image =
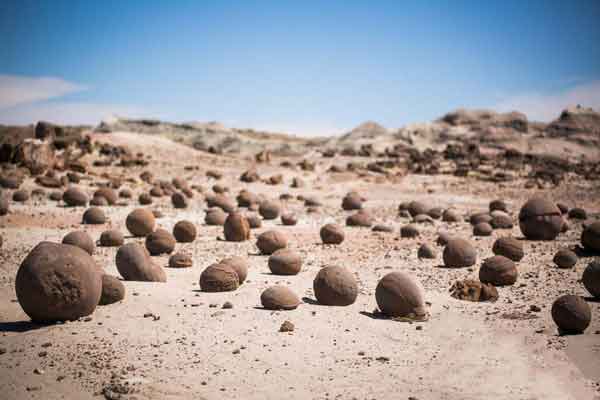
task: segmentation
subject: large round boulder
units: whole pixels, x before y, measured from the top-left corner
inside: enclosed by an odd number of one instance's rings
[[[75,246],[85,250],[88,254],[93,255],[95,251],[95,244],[92,238],[86,232],[82,231],[75,231],[68,233],[63,239],[61,243]]]
[[[600,221],[587,225],[583,230],[581,238],[581,243],[583,247],[587,250],[594,252],[600,252]]]
[[[297,308],[300,303],[300,299],[298,297],[292,290],[287,287],[279,285],[268,287],[261,295],[261,303],[264,308],[270,310],[292,310]]]
[[[404,272],[397,271],[389,273],[380,280],[377,286],[375,295],[378,306],[382,313],[391,317],[400,317],[414,319],[425,319],[427,315],[427,310],[424,301],[423,290],[420,283]]]
[[[205,219],[205,224],[212,226],[223,226],[228,215],[220,208],[216,207],[210,209],[206,212]]]
[[[76,187],[72,186],[67,189],[63,194],[63,200],[67,206],[84,206],[88,204],[89,199],[86,193],[82,190]]]
[[[176,223],[173,229],[173,235],[178,243],[189,243],[193,242],[196,238],[197,234],[197,230],[194,224],[190,221],[186,220],[183,220]]]
[[[218,264],[224,264],[229,266],[234,269],[234,270],[238,276],[240,286],[244,282],[247,276],[248,272],[249,264],[247,259],[239,256],[233,256],[221,260]]]
[[[125,293],[125,288],[123,284],[117,277],[103,273],[102,278],[102,293],[99,301],[99,305],[107,305],[115,303],[124,299]]]
[[[343,228],[339,225],[331,223],[323,226],[320,231],[320,235],[321,239],[324,244],[336,244],[334,245],[341,244],[344,240],[345,236]]]
[[[513,285],[516,281],[518,276],[518,272],[514,262],[510,259],[500,255],[497,255],[492,257],[485,259],[480,268],[479,273],[479,278],[482,283],[488,283],[497,286]]]
[[[158,229],[146,236],[145,245],[151,255],[155,255],[168,254],[172,253],[175,247],[176,241],[172,234],[166,230],[162,229]]]
[[[115,247],[123,245],[124,241],[124,235],[118,230],[107,230],[102,233],[99,240],[100,246],[107,247]]]
[[[15,283],[16,294],[19,302],[24,311],[35,322],[47,322],[73,320],[89,315],[93,312],[100,299],[102,288],[101,272],[91,256],[85,251],[78,247],[66,244],[58,244],[47,242],[41,242],[31,251],[21,264],[17,272]]]
[[[477,254],[475,249],[469,241],[459,238],[454,238],[449,240],[443,252],[443,259],[445,267],[454,268],[468,267],[475,264],[477,259]]]
[[[320,304],[334,306],[346,306],[354,303],[358,294],[358,285],[356,279],[352,273],[343,267],[335,266],[324,266],[317,274],[313,282],[313,287],[315,296]]]
[[[299,254],[291,250],[283,248],[276,251],[268,258],[268,266],[272,273],[276,275],[295,275],[300,272],[302,265],[302,259]]]
[[[592,261],[586,268],[583,273],[582,277],[582,281],[585,287],[592,296],[596,298],[600,298],[600,261]]]
[[[273,220],[279,217],[281,211],[281,207],[279,203],[275,201],[264,201],[260,203],[258,211],[261,216],[266,220]]]
[[[357,227],[371,227],[374,221],[373,217],[371,215],[368,211],[362,209],[358,211],[358,212],[347,217],[346,222],[346,226]]]
[[[82,219],[82,224],[90,224],[97,225],[106,223],[106,216],[104,212],[101,208],[97,207],[89,207],[84,213]]]
[[[224,232],[225,240],[229,241],[240,242],[247,241],[250,237],[250,226],[248,221],[244,215],[238,212],[233,213],[229,214],[225,221],[224,226]]]
[[[552,305],[551,314],[554,321],[560,330],[567,333],[583,333],[590,323],[591,319],[591,308],[583,298],[579,296],[566,294],[556,299]]]
[[[127,216],[126,221],[126,226],[132,235],[138,237],[144,237],[148,235],[154,231],[155,223],[155,219],[154,214],[150,211],[146,209],[139,208],[134,210]]]
[[[256,245],[262,254],[269,255],[280,249],[286,248],[288,243],[286,235],[283,232],[275,230],[269,230],[259,235],[257,239]]]
[[[517,239],[513,237],[501,237],[496,240],[493,245],[492,250],[495,255],[500,255],[508,258],[516,262],[520,261],[524,256],[524,252],[522,243]]]
[[[551,201],[545,197],[533,197],[524,204],[519,213],[519,224],[521,231],[526,238],[530,240],[552,240],[556,238],[561,231],[563,224],[563,219],[560,209]]]
[[[240,281],[238,276],[234,269],[230,265],[217,263],[209,266],[201,273],[199,283],[202,291],[209,292],[215,292],[234,291],[239,287]]]

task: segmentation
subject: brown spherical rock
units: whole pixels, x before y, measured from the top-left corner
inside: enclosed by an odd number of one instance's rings
[[[202,291],[209,292],[216,292],[233,291],[237,289],[240,281],[238,275],[232,267],[226,264],[212,264],[205,269],[201,274],[199,282]]]
[[[300,303],[300,299],[298,297],[292,290],[287,287],[279,285],[275,285],[265,289],[261,295],[261,303],[264,308],[270,310],[292,310],[297,308]]]
[[[583,333],[590,323],[591,319],[591,309],[584,299],[579,296],[573,295],[563,295],[556,299],[552,305],[551,314],[554,321],[561,331],[569,333]]]
[[[138,198],[140,205],[148,205],[153,203],[153,201],[152,196],[147,193],[141,193]]]
[[[583,220],[587,219],[587,213],[585,209],[575,207],[577,208],[573,208],[568,211],[568,217],[571,219],[576,219]]]
[[[578,259],[577,255],[572,251],[568,249],[564,248],[557,251],[554,256],[553,261],[558,267],[564,269],[573,267],[577,263]]]
[[[74,231],[69,233],[63,238],[62,243],[78,247],[86,251],[88,254],[93,255],[95,251],[95,244],[93,240],[86,232],[82,231]]]
[[[129,199],[133,197],[133,194],[131,190],[126,188],[125,188],[119,191],[119,197],[125,199]]]
[[[181,220],[183,221],[178,221],[175,225],[173,229],[173,235],[177,242],[182,243],[191,243],[196,239],[197,235],[197,230],[195,225],[191,221],[185,220]]]
[[[418,201],[413,201],[408,204],[407,209],[411,216],[412,217],[414,217],[420,214],[427,214],[430,208],[428,205],[422,202]]]
[[[582,281],[585,287],[592,296],[596,298],[600,298],[600,262],[596,261],[592,261],[586,268],[583,273],[582,277]]]
[[[235,256],[227,258],[220,261],[219,264],[225,264],[230,266],[235,271],[238,276],[240,285],[245,281],[248,273],[249,264],[247,259],[239,256]]]
[[[96,197],[96,196],[91,199],[89,204],[92,206],[106,206],[108,205],[108,201],[103,197]]]
[[[273,230],[268,231],[264,232],[258,236],[256,244],[261,253],[267,255],[271,255],[276,251],[287,247],[287,238],[285,234],[279,231]]]
[[[12,196],[13,201],[18,202],[26,202],[28,199],[29,201],[30,196],[29,192],[26,190],[18,190],[13,193],[13,198]]]
[[[437,252],[434,247],[426,243],[423,243],[419,248],[417,254],[418,258],[423,259],[433,259],[437,257]]]
[[[497,286],[511,285],[515,283],[518,276],[518,272],[514,262],[508,258],[498,255],[486,259],[482,264],[479,271],[479,278],[482,283],[488,283]]]
[[[123,284],[117,277],[103,273],[102,278],[102,290],[100,299],[98,305],[107,305],[115,303],[124,299],[125,295],[125,288]]]
[[[517,239],[513,237],[503,237],[497,239],[494,243],[492,249],[494,254],[503,256],[508,258],[516,262],[520,261],[524,256],[524,252],[522,243]]]
[[[342,209],[347,211],[354,210],[358,210],[362,209],[363,205],[363,201],[361,197],[361,196],[356,193],[349,193],[343,198],[342,203]]]
[[[183,209],[188,207],[188,198],[182,193],[180,192],[176,192],[172,194],[171,199],[174,208],[179,209]]]
[[[409,224],[401,227],[400,232],[402,238],[414,238],[418,237],[420,233],[417,227]]]
[[[470,224],[474,226],[480,223],[490,223],[492,219],[492,216],[488,213],[478,213],[471,215],[469,220]]]
[[[346,269],[338,266],[326,266],[319,271],[313,282],[314,293],[317,300],[320,304],[332,306],[346,306],[354,303],[358,294],[358,285],[356,279],[353,274]]]
[[[86,252],[78,247],[65,244],[58,244],[47,242],[41,242],[32,250],[20,265],[15,282],[16,295],[21,306],[27,315],[35,322],[45,322],[73,320],[89,315],[93,312],[101,296],[102,286],[101,272],[91,256]]]
[[[346,221],[346,225],[352,227],[371,227],[373,223],[373,218],[370,213],[364,210],[361,210],[356,213],[347,217]]]
[[[258,211],[261,216],[266,220],[272,220],[278,218],[281,212],[281,207],[278,202],[274,201],[264,201],[260,203]]]
[[[423,319],[428,315],[424,301],[423,290],[420,283],[404,272],[397,271],[389,273],[380,280],[377,286],[375,295],[378,306],[382,313],[391,317],[401,317],[419,319]]]
[[[544,197],[533,197],[524,204],[519,213],[519,223],[521,231],[526,238],[530,240],[552,240],[556,238],[561,231],[563,220],[561,213],[556,204]]]
[[[452,238],[452,237],[448,232],[444,231],[440,231],[439,233],[438,231],[438,236],[436,240],[436,244],[440,246],[446,246],[448,243]]]
[[[250,227],[248,222],[245,216],[237,211],[233,213],[229,214],[225,221],[224,226],[224,232],[225,240],[229,241],[240,242],[247,241],[250,237]]]
[[[124,279],[130,281],[166,282],[166,275],[164,270],[153,262],[147,250],[142,246],[136,243],[128,243],[119,248],[116,255],[116,265],[119,272]]]
[[[498,200],[494,200],[489,203],[489,212],[491,213],[494,211],[502,211],[506,213],[508,212],[508,206],[504,200],[496,199]]]
[[[150,189],[149,194],[152,197],[160,197],[164,196],[164,192],[160,186],[155,186]]]
[[[223,226],[227,218],[227,214],[220,208],[215,207],[210,209],[206,212],[205,219],[205,224],[211,226]]]
[[[339,225],[335,224],[327,224],[322,227],[320,231],[320,235],[321,239],[324,244],[336,244],[334,245],[341,244],[344,240],[345,236],[343,228]]]
[[[302,264],[302,260],[301,256],[297,253],[291,250],[287,249],[279,249],[270,256],[268,260],[268,264],[269,268],[273,274],[278,275],[295,275],[299,273],[301,269]]]
[[[175,247],[176,241],[172,234],[166,230],[162,229],[158,229],[146,236],[145,245],[151,255],[169,254],[172,253]]]
[[[80,189],[76,187],[69,187],[63,194],[63,200],[67,206],[84,206],[88,204],[89,199],[86,193]]]
[[[251,214],[246,216],[247,220],[251,229],[256,229],[261,227],[262,225],[262,218],[259,216],[255,214]]]
[[[435,207],[429,209],[426,214],[431,218],[436,220],[441,218],[443,214],[443,209],[439,207]]]
[[[118,230],[108,230],[101,233],[100,240],[99,239],[100,246],[107,247],[115,247],[123,245],[124,241],[124,235]]]
[[[98,207],[89,207],[84,213],[82,219],[82,224],[104,224],[106,221],[106,217],[103,210]]]
[[[584,248],[589,251],[596,252],[600,252],[600,221],[588,225],[584,227],[581,237],[581,243]]]
[[[492,234],[493,230],[492,226],[488,223],[484,222],[481,222],[473,226],[473,235],[476,236],[489,236]]]
[[[217,207],[228,213],[234,212],[236,208],[234,202],[223,194],[217,194],[213,196],[207,196],[206,199],[207,205],[210,207]]]
[[[249,207],[253,204],[257,204],[260,203],[260,198],[255,194],[251,192],[246,190],[242,190],[238,195],[236,198],[239,207]]]
[[[444,250],[443,255],[444,264],[446,267],[453,268],[469,267],[475,264],[477,259],[477,254],[475,248],[467,240],[459,238],[454,238],[449,240]]]
[[[442,219],[445,222],[453,223],[460,222],[461,218],[459,214],[456,210],[451,209],[447,209],[443,212]]]
[[[281,220],[282,224],[288,226],[292,226],[296,225],[298,221],[296,216],[294,214],[288,213],[286,214],[282,214],[281,216]]]
[[[126,221],[126,226],[129,231],[133,236],[140,237],[144,237],[150,234],[154,230],[155,226],[155,218],[153,213],[149,210],[140,208],[134,210],[127,216]]]
[[[111,188],[107,187],[104,187],[100,188],[94,192],[93,197],[101,197],[105,198],[108,204],[111,205],[115,205],[118,200],[118,196],[115,190]]]
[[[490,224],[493,229],[512,229],[514,225],[512,219],[509,215],[499,211],[492,214],[492,218]]]
[[[392,226],[388,225],[380,224],[376,224],[378,225],[373,226],[372,230],[373,232],[390,233],[394,232],[394,228]]]
[[[190,255],[183,253],[179,252],[174,254],[170,256],[168,263],[169,268],[188,268],[192,267],[193,263],[192,257]]]

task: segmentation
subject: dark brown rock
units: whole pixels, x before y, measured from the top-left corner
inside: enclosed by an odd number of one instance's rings
[[[519,224],[522,232],[525,237],[530,240],[553,240],[561,231],[563,220],[561,213],[557,206],[551,201],[545,197],[533,197],[525,203],[521,209],[519,216]]]
[[[153,213],[149,210],[139,208],[141,209],[136,209],[129,214],[126,219],[126,226],[132,235],[138,237],[144,237],[150,234],[154,230],[155,224],[155,218]]]
[[[281,215],[281,220],[282,224],[288,226],[292,226],[296,225],[298,221],[295,215],[290,213],[285,214]]]
[[[401,227],[400,231],[401,237],[406,238],[415,238],[419,236],[419,231],[417,227],[413,225],[406,225]]]
[[[600,262],[594,261],[589,263],[583,273],[582,277],[582,281],[585,287],[592,296],[596,298],[600,298]]]
[[[363,201],[361,197],[361,196],[356,193],[349,193],[343,198],[342,203],[342,209],[347,211],[354,210],[358,210],[362,209],[363,205]]]
[[[95,251],[95,244],[93,240],[86,232],[82,231],[73,231],[68,234],[63,238],[62,243],[78,247],[82,249],[88,253],[88,254],[93,255]]]
[[[281,207],[278,202],[274,201],[262,201],[260,205],[258,212],[265,220],[272,220],[278,218],[281,212]]]
[[[437,252],[434,247],[426,243],[423,243],[419,248],[417,254],[418,258],[423,259],[433,259],[437,257]]]
[[[443,256],[444,264],[446,267],[453,268],[469,267],[475,264],[477,259],[477,254],[475,248],[467,240],[459,238],[450,239],[444,249]]]
[[[572,251],[568,249],[564,248],[559,250],[554,254],[553,262],[560,268],[564,269],[573,267],[577,263],[578,259],[576,254]]]
[[[373,223],[373,218],[370,213],[365,210],[361,210],[356,213],[347,217],[346,221],[346,225],[352,227],[371,227]]]
[[[212,226],[223,226],[228,215],[220,208],[212,208],[207,211],[205,217],[205,224]]]
[[[336,244],[334,245],[341,244],[344,240],[345,236],[343,228],[339,225],[335,224],[327,224],[322,227],[320,231],[320,235],[321,239],[324,244]]]
[[[94,192],[93,197],[101,197],[105,198],[109,205],[114,205],[118,202],[118,197],[117,193],[114,189],[107,187],[103,187],[101,188],[100,188]]]
[[[583,220],[587,219],[587,213],[585,209],[575,207],[577,208],[573,208],[568,211],[568,217],[571,219],[576,219]]]
[[[380,280],[376,288],[375,297],[380,310],[384,314],[393,317],[399,317],[419,320],[426,318],[427,312],[423,295],[423,290],[420,283],[404,272],[397,271],[389,273]]]
[[[583,333],[590,323],[591,319],[591,309],[584,299],[579,296],[566,294],[556,299],[552,305],[551,314],[554,321],[560,330],[567,333]]]
[[[117,277],[103,273],[102,278],[102,293],[99,301],[99,305],[109,305],[115,303],[124,299],[125,295],[125,288],[123,284]]]
[[[600,221],[588,225],[584,227],[581,237],[581,243],[583,247],[587,250],[594,252],[600,252]]]
[[[169,268],[188,268],[192,267],[193,263],[192,257],[190,255],[183,253],[179,252],[174,254],[170,256],[168,263]]]
[[[219,264],[224,264],[229,266],[234,269],[234,270],[238,276],[240,285],[245,281],[248,273],[249,264],[247,259],[237,256],[226,258],[220,261]]]
[[[481,302],[488,301],[493,302],[498,299],[498,291],[492,284],[488,284],[475,280],[466,279],[462,281],[456,281],[450,289],[451,295],[453,297],[462,300],[477,302]]]
[[[480,268],[479,273],[479,278],[481,282],[491,284],[495,286],[500,286],[511,285],[515,283],[519,275],[514,262],[506,257],[498,255],[485,259]]]
[[[473,226],[473,235],[476,236],[489,236],[492,234],[493,230],[492,226],[488,223],[484,222],[481,222]]]
[[[177,242],[182,243],[191,243],[196,239],[197,235],[197,230],[195,225],[191,221],[185,220],[181,220],[183,221],[178,221],[175,225],[173,229],[173,235]]]

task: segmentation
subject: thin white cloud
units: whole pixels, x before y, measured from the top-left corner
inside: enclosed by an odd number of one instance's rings
[[[0,109],[5,109],[26,104],[58,98],[69,94],[86,90],[86,86],[66,81],[62,79],[53,77],[29,77],[10,75],[0,75]]]
[[[503,112],[516,110],[525,113],[530,120],[548,122],[556,119],[565,108],[579,104],[586,107],[590,107],[596,110],[600,110],[600,81],[592,81],[587,83],[577,85],[569,89],[556,93],[544,95],[535,93],[519,95],[505,99],[494,107],[495,110]]]
[[[132,106],[122,105],[75,102],[44,102],[15,107],[10,109],[0,110],[0,124],[15,125],[23,125],[35,123],[40,120],[67,125],[95,125],[104,120],[117,116],[121,116],[135,118],[151,117],[153,116],[140,108]]]

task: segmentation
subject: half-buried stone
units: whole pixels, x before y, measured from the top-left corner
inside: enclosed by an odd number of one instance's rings
[[[172,234],[166,230],[162,229],[158,229],[146,236],[145,245],[151,255],[156,256],[154,255],[168,254],[172,253],[175,247],[176,241]]]
[[[274,230],[270,230],[265,232],[264,232],[258,236],[256,244],[261,253],[264,254],[269,255],[280,249],[286,248],[288,243],[287,238],[284,233]]]
[[[123,284],[117,277],[103,273],[102,278],[102,293],[99,301],[99,305],[107,305],[115,303],[124,299],[125,295],[125,288]]]
[[[155,218],[153,213],[147,209],[143,209],[139,208],[134,210],[127,216],[126,221],[126,226],[132,235],[138,237],[144,237],[148,235],[154,231],[155,223]]]
[[[239,286],[239,277],[232,267],[226,264],[217,263],[209,266],[201,273],[199,283],[202,291],[209,292],[216,292],[235,291]]]
[[[106,221],[106,217],[104,212],[101,208],[97,207],[90,207],[84,212],[82,220],[82,224],[104,224]]]
[[[519,224],[521,231],[526,238],[530,240],[552,240],[556,238],[561,231],[563,224],[563,220],[561,212],[553,202],[544,197],[533,197],[524,204],[519,213]]]
[[[346,306],[354,303],[358,294],[358,286],[354,275],[344,268],[337,266],[326,266],[319,271],[313,282],[313,287],[315,296],[320,304],[334,306]]]
[[[397,271],[385,275],[379,282],[377,286],[375,295],[378,306],[382,313],[388,316],[393,317],[405,318],[411,320],[427,320],[428,314],[424,301],[423,290],[420,283],[404,272]]]
[[[508,258],[501,256],[494,256],[486,259],[482,264],[479,271],[479,278],[482,283],[488,283],[497,286],[513,285],[516,281],[518,276],[518,272],[514,262]]]
[[[187,254],[179,252],[170,256],[169,260],[168,265],[171,268],[188,268],[192,267],[193,263],[192,257]]]
[[[67,206],[84,206],[88,204],[89,199],[86,193],[80,189],[76,187],[72,186],[67,189],[63,194],[63,200]]]
[[[128,243],[119,248],[116,255],[116,265],[119,272],[124,279],[130,281],[166,282],[166,275],[164,269],[153,262],[147,250],[142,246],[136,243]]]
[[[124,241],[124,235],[118,230],[107,230],[102,233],[99,240],[100,246],[107,247],[115,247],[123,245]]]
[[[82,231],[74,231],[69,233],[63,238],[62,243],[72,245],[80,248],[86,251],[89,255],[93,255],[95,251],[95,244],[92,238],[86,232]]]
[[[264,308],[270,310],[292,310],[297,308],[300,303],[300,299],[298,297],[292,290],[287,287],[279,285],[268,287],[261,295],[261,303]]]
[[[451,268],[456,268],[469,267],[475,264],[477,259],[477,254],[475,248],[467,240],[460,238],[449,239],[449,241],[444,249],[443,256],[444,266]]]
[[[279,249],[270,256],[268,260],[268,264],[269,268],[273,274],[278,275],[295,275],[299,273],[301,269],[302,265],[302,259],[300,255],[293,251],[288,249]]]
[[[102,288],[102,282],[100,269],[89,254],[80,248],[66,244],[58,244],[47,242],[41,242],[31,251],[21,264],[17,272],[15,287],[18,300],[25,313],[35,322],[48,322],[74,320],[91,314],[94,310],[100,299]]]

